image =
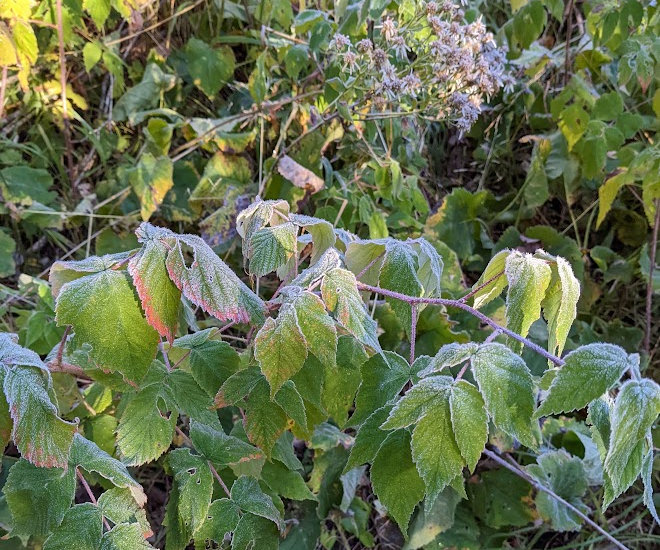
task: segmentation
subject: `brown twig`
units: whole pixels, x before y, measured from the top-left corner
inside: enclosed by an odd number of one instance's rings
[[[647,355],[650,355],[650,344],[652,324],[652,316],[653,286],[653,273],[654,275],[657,247],[658,233],[660,225],[660,199],[655,200],[656,213],[655,220],[652,232],[651,247],[649,253],[649,275],[646,292],[646,322],[644,342],[644,349]]]
[[[485,324],[521,343],[558,366],[562,366],[564,362],[562,359],[550,353],[538,345],[524,337],[500,325],[476,309],[466,304],[460,300],[437,298],[414,297],[358,282],[356,287],[360,290],[365,290],[400,300],[410,304],[426,304],[441,305],[447,307],[460,309],[467,312],[476,317]]]
[[[231,498],[231,494],[227,486],[211,462],[212,461],[208,461],[208,464],[211,471],[213,475],[219,483],[228,497]]]
[[[2,69],[2,74],[0,82],[0,120],[2,120],[4,109],[5,96],[7,81],[8,71],[8,67],[4,66]]]
[[[65,151],[67,162],[68,176],[71,183],[73,184],[75,180],[75,171],[73,162],[71,132],[68,110],[68,106],[66,90],[67,83],[63,31],[62,0],[56,0],[57,29],[59,53],[61,94],[62,104],[62,113],[65,147]],[[78,192],[74,187],[73,192]]]
[[[564,505],[581,518],[589,525],[615,545],[618,548],[622,550],[629,550],[628,548],[592,520],[585,514],[577,508],[550,489],[540,483],[526,472],[519,468],[517,464],[513,465],[502,458],[495,453],[487,449],[484,449],[484,454],[499,464],[512,472],[532,485],[536,489],[545,493]]]

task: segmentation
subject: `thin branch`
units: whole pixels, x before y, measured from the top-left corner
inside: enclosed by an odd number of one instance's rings
[[[77,476],[81,482],[89,498],[93,505],[98,506],[97,501],[88,483],[78,468],[76,468],[76,472]],[[111,529],[105,517],[103,517],[103,521],[104,525],[108,531]]]
[[[228,497],[231,498],[231,494],[227,486],[211,462],[212,461],[208,461],[208,464],[211,471],[213,475],[219,483]]]
[[[0,120],[2,120],[4,109],[5,95],[7,82],[8,72],[8,67],[6,66],[2,68],[2,74],[0,82]]]
[[[59,372],[73,375],[84,380],[91,380],[90,376],[81,368],[77,366],[64,362],[59,362],[57,360],[46,363],[48,370],[53,373]]]
[[[655,267],[657,248],[658,233],[660,225],[660,200],[656,199],[655,203],[656,211],[655,221],[652,233],[651,247],[649,254],[649,275],[646,292],[646,322],[644,342],[644,349],[647,355],[650,355],[650,344],[652,324],[652,310],[653,288],[653,276]]]
[[[540,483],[535,479],[517,466],[510,463],[503,459],[495,453],[487,449],[484,449],[484,454],[502,466],[506,468],[532,485],[535,489],[546,493],[559,502],[560,502],[585,521],[589,525],[599,533],[605,537],[617,547],[622,550],[629,550],[628,548],[592,520],[585,514],[577,508],[550,489]]]
[[[467,294],[460,298],[460,302],[465,302],[470,298],[480,291],[488,286],[504,274],[504,271],[501,271],[477,287],[472,290]]]
[[[380,259],[384,256],[385,252],[383,252],[377,256],[373,259],[356,275],[356,279],[359,281],[364,274]]]
[[[466,304],[460,300],[437,298],[414,297],[358,282],[356,287],[360,290],[365,290],[400,300],[410,304],[424,304],[441,305],[447,307],[461,309],[477,317],[480,321],[498,331],[516,340],[558,366],[562,366],[564,362],[562,359],[548,352],[540,346],[532,342],[526,338],[500,325],[476,309]]]
[[[62,106],[62,113],[66,156],[69,180],[72,184],[75,180],[74,164],[73,164],[71,135],[66,88],[67,84],[66,75],[66,65],[64,47],[63,28],[62,5],[62,0],[57,0],[56,4],[57,26],[58,43],[59,51],[60,79]],[[77,189],[73,189],[74,193]]]
[[[416,334],[417,312],[417,305],[412,303],[411,308],[411,320],[410,343],[410,365],[414,364],[415,358],[415,348]]]
[[[165,365],[169,373],[173,370],[169,358],[164,346],[163,342],[162,341],[158,343],[158,347],[163,357]]]

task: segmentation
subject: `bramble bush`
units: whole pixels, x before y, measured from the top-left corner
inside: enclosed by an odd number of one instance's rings
[[[657,376],[659,271],[656,266],[660,198],[658,9],[655,2],[594,0],[439,1],[357,0],[322,2],[200,0],[174,4],[147,0],[17,1],[0,2],[0,219],[0,316],[0,439],[5,450],[0,473],[0,548],[110,550],[407,548],[643,548],[657,546],[657,421],[660,405]]]

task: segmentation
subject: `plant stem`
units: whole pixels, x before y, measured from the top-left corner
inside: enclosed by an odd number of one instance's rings
[[[93,505],[98,506],[97,501],[88,483],[78,468],[76,468],[76,472],[77,476],[84,488],[89,498]],[[108,531],[111,529],[105,517],[103,517],[103,521],[104,525]]]
[[[66,77],[66,65],[64,47],[63,28],[62,5],[62,0],[56,0],[57,30],[59,54],[61,95],[62,103],[62,113],[66,156],[69,180],[73,184],[75,180],[75,176],[72,152],[71,132],[68,111],[68,105],[66,93],[67,80]],[[77,189],[73,189],[74,194],[77,193]]]
[[[581,518],[593,528],[605,537],[617,547],[622,550],[629,550],[626,546],[608,533],[585,514],[547,487],[539,483],[532,477],[517,466],[515,466],[503,459],[495,453],[487,449],[484,449],[484,454],[502,466],[506,468],[532,485],[536,489],[546,493],[559,502],[560,502]]]
[[[652,322],[652,309],[653,287],[653,277],[655,266],[657,248],[658,232],[660,224],[660,200],[656,199],[655,202],[656,213],[654,226],[652,232],[651,247],[649,253],[649,275],[646,292],[646,322],[644,342],[644,349],[647,355],[650,355],[650,345]]]
[[[433,298],[415,297],[388,290],[358,282],[356,287],[360,290],[365,290],[400,300],[410,304],[429,304],[461,309],[471,314],[497,331],[499,331],[516,340],[558,366],[562,366],[564,362],[562,359],[548,352],[540,346],[532,342],[526,338],[500,325],[479,311],[459,300],[438,298]]]
[[[410,365],[414,364],[415,358],[415,348],[416,332],[417,312],[417,308],[416,304],[411,304],[411,320],[410,343]]]
[[[208,461],[208,464],[211,471],[213,475],[219,483],[228,497],[231,498],[231,494],[227,486],[211,462],[212,461]]]
[[[477,287],[472,290],[467,294],[460,298],[460,302],[465,302],[470,298],[483,289],[488,286],[504,274],[504,271],[501,271]]]

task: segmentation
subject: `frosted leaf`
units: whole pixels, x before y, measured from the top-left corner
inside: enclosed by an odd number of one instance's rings
[[[545,298],[542,303],[543,312],[548,324],[548,349],[551,354],[561,355],[571,326],[577,314],[577,304],[580,294],[580,285],[569,263],[561,257],[557,257],[555,263],[551,264],[552,270],[552,278]]]
[[[446,368],[455,366],[469,359],[478,349],[478,344],[471,342],[463,344],[453,342],[442,346],[435,356],[431,360],[429,366],[419,372],[419,377],[424,377],[440,371]]]
[[[120,253],[101,256],[91,256],[83,260],[75,261],[57,261],[50,267],[49,280],[53,297],[57,298],[62,287],[66,283],[85,276],[107,270],[127,261],[134,252],[122,252]]]
[[[297,226],[290,222],[287,222],[279,225],[262,228],[253,234],[247,246],[250,273],[258,277],[263,276],[276,270],[287,263],[297,252]]]
[[[484,448],[488,437],[488,420],[483,398],[475,386],[464,380],[459,380],[451,386],[450,407],[453,430],[457,444],[468,467],[473,472]]]
[[[318,259],[315,263],[304,270],[295,278],[294,278],[290,284],[292,286],[308,287],[327,273],[332,270],[341,266],[341,261],[339,253],[336,249],[331,247],[326,250]]]
[[[478,309],[484,306],[499,296],[507,285],[507,278],[504,274],[506,261],[511,252],[507,249],[499,252],[492,257],[478,281],[473,285],[472,289],[475,290],[494,277],[500,274],[497,278],[476,292],[473,296],[473,308]]]
[[[336,239],[333,226],[327,221],[314,217],[297,214],[291,214],[288,220],[299,226],[304,228],[312,237],[313,247],[309,265],[314,265],[325,251],[334,246]]]

